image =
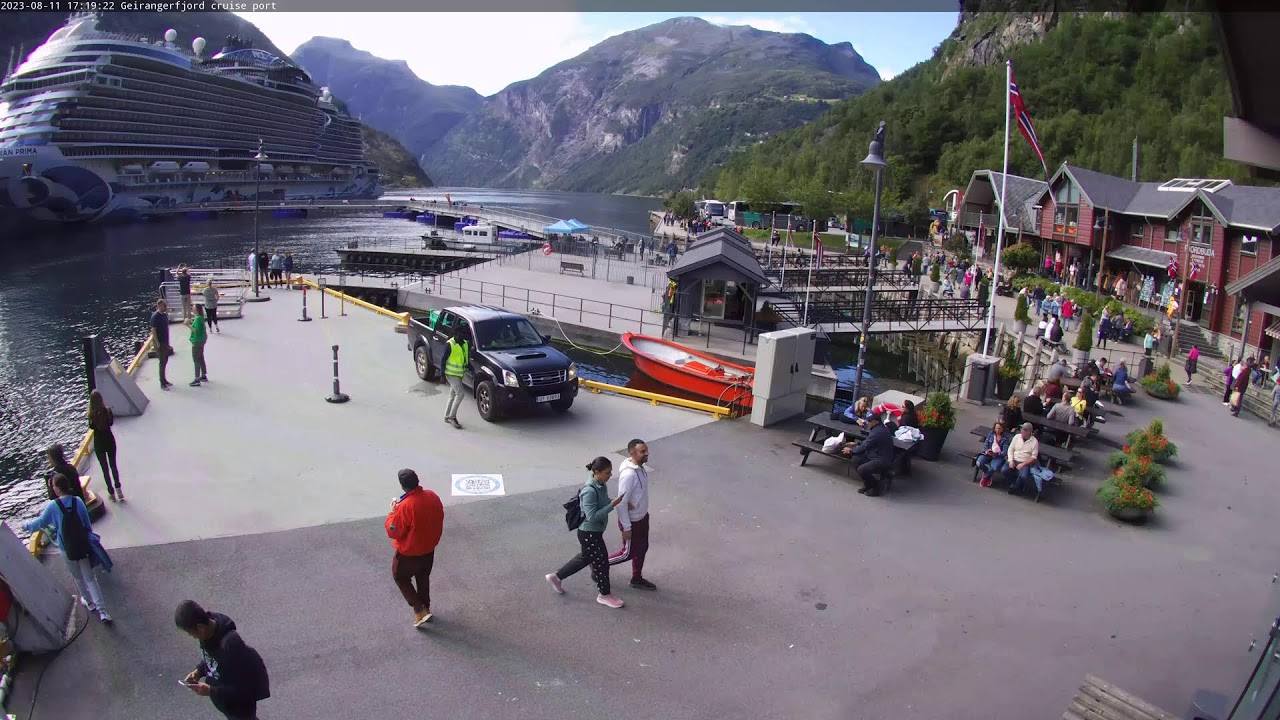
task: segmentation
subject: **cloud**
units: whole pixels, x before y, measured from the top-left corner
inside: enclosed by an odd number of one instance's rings
[[[811,33],[811,28],[806,19],[798,15],[780,16],[757,16],[731,17],[719,15],[702,15],[702,19],[717,25],[728,26],[738,26],[747,25],[761,30],[784,33]]]
[[[876,67],[882,80],[886,81],[892,79],[899,72],[887,67]]]
[[[258,26],[279,48],[289,53],[314,36],[339,37],[349,41],[354,47],[389,60],[405,60],[415,75],[433,84],[466,85],[487,96],[497,92],[511,83],[533,77],[549,67],[580,54],[609,35],[618,34],[590,25],[581,13],[266,13],[242,12],[238,14]]]

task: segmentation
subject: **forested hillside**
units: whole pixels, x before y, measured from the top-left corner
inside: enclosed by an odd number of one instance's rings
[[[1243,167],[1222,159],[1222,117],[1230,112],[1230,91],[1220,50],[1207,13],[1161,13],[1155,14],[1060,15],[1051,31],[1009,51],[1017,82],[1041,140],[1050,173],[1063,161],[1104,172],[1129,177],[1133,137],[1140,139],[1139,180],[1153,180],[1184,176],[1245,178]],[[971,65],[975,39],[986,39],[1016,19],[1003,13],[979,13],[965,20],[929,61],[842,104],[812,123],[778,136],[732,158],[720,171],[709,174],[702,190],[721,199],[802,200],[818,217],[827,198],[832,211],[852,210],[868,217],[873,174],[860,165],[879,120],[887,120],[887,205],[918,218],[929,205],[937,206],[948,189],[965,186],[973,170],[1000,167],[1002,155],[1005,68],[1001,57],[984,66]],[[1038,160],[1014,126],[1011,137],[1010,172],[1032,177],[1043,176]]]

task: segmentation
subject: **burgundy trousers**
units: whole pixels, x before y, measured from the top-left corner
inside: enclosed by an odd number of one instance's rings
[[[392,564],[392,573],[394,581],[407,603],[417,612],[430,609],[430,574],[433,568],[434,552],[419,556],[407,556],[396,552]],[[417,584],[416,590],[414,584],[415,579]]]
[[[642,519],[632,521],[631,529],[632,535],[630,540],[623,542],[620,550],[609,557],[609,565],[617,565],[630,560],[632,565],[632,579],[641,578],[644,561],[649,545],[649,517],[647,513]],[[619,520],[619,529],[623,529]]]

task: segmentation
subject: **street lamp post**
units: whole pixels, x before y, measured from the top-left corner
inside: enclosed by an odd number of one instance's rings
[[[253,297],[247,300],[251,302],[257,302],[270,300],[270,296],[260,296],[259,291],[259,283],[258,279],[262,272],[259,245],[259,214],[261,171],[262,162],[268,158],[263,149],[263,141],[260,137],[258,144],[258,151],[254,158],[256,160],[255,181],[254,210],[254,260],[252,276]]]
[[[871,306],[873,302],[877,261],[876,248],[883,181],[883,171],[888,166],[883,156],[886,127],[886,122],[882,120],[870,144],[868,156],[862,161],[863,165],[873,169],[876,177],[871,234],[869,249],[869,267],[866,292],[864,300],[862,327],[859,345],[858,360],[853,391],[854,403],[860,398],[865,364],[867,340],[871,323]]]

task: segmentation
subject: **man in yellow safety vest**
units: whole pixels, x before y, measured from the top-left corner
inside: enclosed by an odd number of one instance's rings
[[[462,402],[465,390],[463,382],[463,377],[469,364],[469,346],[462,334],[462,325],[455,329],[446,345],[444,361],[444,371],[445,377],[450,386],[450,392],[444,420],[459,430],[462,427],[456,417],[456,413]]]

